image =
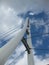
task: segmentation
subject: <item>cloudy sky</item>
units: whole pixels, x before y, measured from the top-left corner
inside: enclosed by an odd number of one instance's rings
[[[48,8],[49,4],[49,0],[0,0],[0,47],[1,47],[7,43],[15,34],[16,31],[21,28],[22,20],[27,18],[28,16],[30,19],[31,30],[30,28],[31,32],[32,40],[33,47],[35,48],[33,51],[34,55],[34,59],[35,65],[45,65],[49,64],[49,49],[48,51],[49,47],[49,35],[44,33],[49,33],[49,23],[48,25],[49,21],[49,6]],[[20,43],[12,55],[6,63],[5,65],[10,65],[8,64],[12,65],[14,64],[17,65],[21,65],[19,64],[23,65],[27,65],[27,53],[25,52],[25,48],[21,42]],[[45,35],[42,35],[43,34]],[[13,64],[10,64],[11,63]]]

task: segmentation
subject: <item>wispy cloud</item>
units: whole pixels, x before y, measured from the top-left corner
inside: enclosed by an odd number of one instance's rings
[[[36,55],[35,57],[34,55],[35,65],[45,65],[49,64],[49,58],[43,60],[39,59]]]

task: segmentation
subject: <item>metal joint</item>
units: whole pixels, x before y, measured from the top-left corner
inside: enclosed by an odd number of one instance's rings
[[[27,40],[23,37],[21,41],[22,41],[28,53],[29,55],[30,53],[30,48],[28,44],[27,45]]]

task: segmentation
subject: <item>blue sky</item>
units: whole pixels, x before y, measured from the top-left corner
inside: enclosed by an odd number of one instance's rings
[[[30,14],[30,13],[34,14],[33,13],[32,11],[28,11],[27,13],[22,13],[17,16],[19,16],[25,19],[27,17],[29,17],[30,20],[34,22],[30,24],[31,26],[31,30],[30,28],[31,31],[32,43],[35,48],[35,53],[36,51],[35,55],[39,56],[38,57],[42,56],[42,59],[46,58],[46,54],[49,54],[49,39],[48,41],[49,37],[49,34],[42,35],[45,33],[49,33],[47,32],[46,31],[45,25],[47,25],[47,28],[48,26],[47,22],[48,24],[48,15],[43,11],[37,14],[31,15]],[[37,21],[35,23],[33,20],[33,19]],[[42,22],[42,19],[44,24],[42,24],[41,20]],[[39,23],[39,21],[40,21],[40,22]],[[36,27],[36,25],[37,25],[37,26]],[[39,27],[39,25],[40,25],[40,26]],[[37,29],[37,27],[38,27],[38,28]],[[47,36],[46,37],[46,35],[47,35]]]
[[[8,0],[2,1],[4,0],[0,1],[0,47],[1,47],[5,44],[12,38],[13,38],[14,35],[15,37],[15,32],[19,30],[21,27],[23,19],[26,19],[28,16],[30,20],[31,29],[30,27],[31,33],[32,43],[34,48],[33,53],[34,53],[34,57],[35,65],[37,64],[38,65],[42,65],[40,64],[45,65],[49,63],[49,34],[45,34],[45,33],[49,33],[49,23],[48,25],[49,21],[49,8],[48,7],[49,3],[44,1],[47,1],[45,0],[20,0],[22,1],[18,0],[10,0],[6,1]],[[8,63],[10,63],[15,59],[16,59],[14,63],[16,65],[20,65],[21,62],[21,65],[27,65],[27,62],[26,64],[24,63],[28,60],[25,61],[25,60],[27,56],[26,55],[25,48],[21,42],[20,43],[12,55],[7,62],[7,64],[8,65]],[[20,51],[19,49],[20,46]],[[19,54],[18,52],[19,50]],[[22,62],[23,60],[23,64]]]

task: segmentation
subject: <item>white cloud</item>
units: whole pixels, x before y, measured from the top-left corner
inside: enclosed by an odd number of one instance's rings
[[[33,15],[35,14],[31,12],[30,14],[29,12],[29,15]]]
[[[2,0],[0,3],[10,7],[13,8],[18,12],[22,12],[30,10],[33,10],[33,12],[38,12],[44,10],[45,5],[44,1],[45,3],[45,0]]]
[[[36,56],[34,56],[35,65],[45,65],[49,64],[49,58],[42,60]]]
[[[17,17],[17,12],[13,9],[4,5],[1,5],[0,8],[0,33],[6,32],[12,29],[18,27],[16,28],[20,28],[20,27],[22,23],[22,19]]]
[[[44,33],[49,33],[49,26],[48,25],[44,25],[45,28]],[[48,34],[44,35],[43,34],[43,38],[45,36],[48,36]]]
[[[45,33],[48,33],[49,32],[48,28],[49,29],[48,25],[45,25]]]
[[[43,44],[43,40],[39,39],[37,40],[36,41],[36,45],[34,46],[38,47],[38,46]]]

